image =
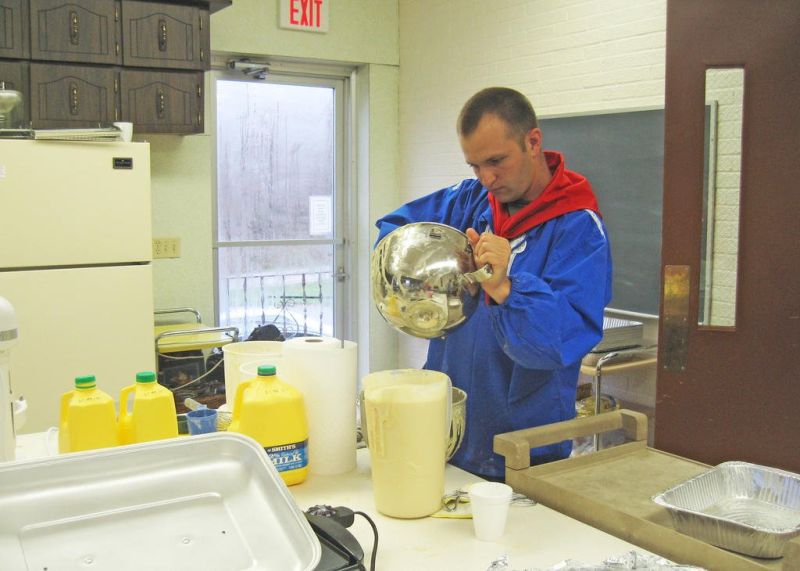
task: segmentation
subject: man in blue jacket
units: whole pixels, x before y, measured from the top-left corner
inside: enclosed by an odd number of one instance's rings
[[[602,339],[603,309],[611,297],[611,260],[609,242],[591,187],[585,177],[566,169],[563,155],[543,149],[542,133],[530,102],[520,93],[507,88],[487,88],[467,100],[458,118],[457,129],[463,154],[478,179],[469,179],[408,203],[378,221],[379,239],[398,227],[408,223],[426,221],[446,224],[465,231],[472,245],[477,266],[492,265],[494,275],[482,284],[484,298],[470,318],[445,338],[430,340],[425,368],[441,371],[468,394],[465,437],[451,463],[487,479],[504,479],[503,457],[493,453],[493,435],[574,418],[577,382],[581,359]],[[567,441],[531,450],[531,463],[542,463],[567,457],[571,451],[571,442]]]

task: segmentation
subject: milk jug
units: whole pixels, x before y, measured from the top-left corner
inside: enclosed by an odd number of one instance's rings
[[[262,445],[286,485],[294,485],[304,481],[308,473],[308,427],[303,397],[299,390],[279,379],[276,374],[276,367],[269,365],[258,366],[258,376],[241,382],[237,387],[231,422],[228,431],[239,432],[251,437]]]
[[[410,369],[375,372],[363,378],[366,430],[371,463],[373,488],[376,509],[385,515],[400,518],[418,518],[427,516],[439,510],[444,492],[444,473],[450,420],[448,416],[451,405],[451,382],[447,375],[434,371]]]
[[[118,425],[120,444],[128,444],[178,437],[177,416],[173,395],[170,390],[156,382],[156,375],[153,371],[138,372],[134,384],[124,387],[120,393],[120,407]],[[133,393],[133,401],[132,410],[128,411],[128,399]]]
[[[96,378],[90,375],[75,378],[73,391],[62,394],[60,405],[60,416],[58,440],[60,453],[64,453],[116,446],[118,442],[116,424],[116,412],[112,397],[96,387]]]

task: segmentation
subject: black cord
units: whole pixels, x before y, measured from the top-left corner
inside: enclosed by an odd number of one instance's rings
[[[370,571],[375,571],[375,564],[378,545],[378,531],[376,526],[372,519],[365,513],[360,511],[355,511],[352,513],[360,515],[365,518],[371,527],[374,535],[374,540],[372,548],[372,552],[370,560]]]

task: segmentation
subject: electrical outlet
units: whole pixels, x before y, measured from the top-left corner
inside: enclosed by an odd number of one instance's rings
[[[152,255],[153,259],[172,258],[176,258],[180,257],[180,238],[176,237],[161,237],[152,239]]]

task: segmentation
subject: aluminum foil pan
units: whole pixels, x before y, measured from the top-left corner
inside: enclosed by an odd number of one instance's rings
[[[743,462],[725,462],[706,472],[654,496],[652,500],[668,510],[678,531],[720,547],[755,557],[778,558],[782,556],[785,542],[800,534],[800,475],[781,470]]]

